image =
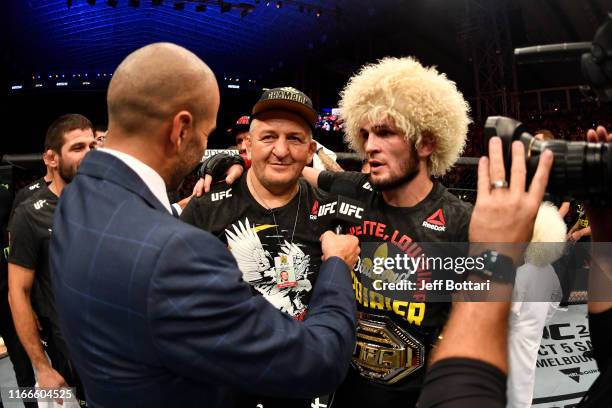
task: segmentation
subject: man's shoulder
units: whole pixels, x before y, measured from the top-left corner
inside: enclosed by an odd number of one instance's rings
[[[439,183],[440,192],[440,199],[444,205],[451,208],[460,213],[470,214],[473,210],[473,205],[470,203],[461,199],[454,194],[449,191],[443,184]]]
[[[25,194],[33,194],[38,191],[47,187],[47,184],[44,178],[39,178],[21,189],[19,192],[23,192]]]
[[[14,200],[16,206],[24,202],[31,197],[36,193],[47,188],[46,182],[41,178],[18,190],[16,194]]]
[[[20,215],[27,214],[31,215],[36,213],[42,210],[46,207],[46,204],[54,201],[53,197],[49,196],[48,191],[45,185],[45,188],[36,190],[35,192],[27,196],[15,209],[14,217]]]
[[[326,191],[319,188],[314,187],[304,179],[300,178],[298,182],[301,190],[307,193],[306,196],[310,203],[315,201],[325,201],[331,199],[332,194]]]
[[[319,175],[318,182],[319,186],[326,191],[352,198],[357,198],[362,199],[375,194],[375,190],[369,181],[369,176],[370,175],[358,172],[334,172],[324,171]]]

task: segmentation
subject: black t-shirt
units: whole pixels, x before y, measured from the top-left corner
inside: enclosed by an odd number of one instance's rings
[[[46,189],[50,182],[47,182],[43,177],[36,180],[30,184],[24,187],[17,192],[13,201],[9,219],[12,219],[15,210],[18,206],[29,198],[37,192],[42,189]]]
[[[453,278],[436,271],[420,269],[411,274],[401,270],[387,269],[378,275],[373,272],[374,258],[389,258],[406,254],[410,256],[444,256],[433,252],[446,251],[450,246],[454,250],[463,251],[467,250],[468,230],[472,208],[470,204],[462,201],[447,191],[441,183],[435,182],[431,191],[420,203],[412,207],[394,207],[387,204],[380,193],[371,187],[367,174],[348,172],[323,172],[319,175],[318,184],[320,188],[331,193],[347,195],[360,201],[365,207],[362,225],[351,227],[347,233],[358,236],[361,246],[360,262],[353,273],[353,285],[359,310],[379,321],[378,317],[388,318],[403,330],[413,336],[424,345],[427,354],[447,319],[451,303],[442,301],[432,302],[428,291],[382,291],[375,288],[374,280],[392,281],[413,280],[417,288],[421,286],[420,281]],[[370,380],[367,376],[359,376],[352,369],[347,382],[367,390],[371,384],[375,389],[416,390],[422,385],[425,366],[395,381],[381,379]],[[466,243],[458,246],[454,244],[442,249],[438,246],[440,242],[457,243]]]
[[[251,285],[254,294],[262,295],[277,308],[302,321],[306,314],[311,291],[319,271],[322,253],[319,237],[326,230],[327,226],[311,219],[311,210],[328,200],[328,195],[312,187],[303,180],[299,180],[300,192],[285,206],[269,210],[260,205],[251,194],[247,186],[245,173],[232,187],[225,184],[216,185],[208,194],[192,199],[180,216],[183,221],[208,231],[227,244],[243,274],[243,279]]]
[[[35,271],[35,277],[33,291],[33,308],[39,317],[46,318],[57,324],[57,317],[52,289],[49,264],[49,243],[52,231],[53,215],[58,202],[58,197],[47,188],[42,188],[16,208],[14,215],[10,222],[10,228],[11,232],[10,243],[9,263],[15,264]]]

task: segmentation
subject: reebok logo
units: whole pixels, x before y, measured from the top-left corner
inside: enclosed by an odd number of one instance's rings
[[[422,224],[422,226],[433,230],[438,231],[444,232],[446,229],[444,216],[441,208],[440,208],[426,219]]]
[[[310,216],[310,220],[317,220],[318,216],[319,203],[316,199],[311,210]]]
[[[561,372],[577,383],[579,383],[580,379],[582,375],[598,373],[598,370],[591,370],[582,372],[580,371],[580,367],[576,367],[572,368],[559,370]]]
[[[311,213],[312,215],[316,215],[318,212],[319,204],[317,200],[316,199],[311,210]]]
[[[46,202],[46,200],[42,199],[44,200],[38,200],[35,204],[34,202],[34,207],[36,210],[40,210],[44,205]]]

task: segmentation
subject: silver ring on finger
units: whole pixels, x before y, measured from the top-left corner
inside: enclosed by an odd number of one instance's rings
[[[508,188],[508,184],[506,180],[498,180],[490,182],[490,185],[492,190],[499,189]]]

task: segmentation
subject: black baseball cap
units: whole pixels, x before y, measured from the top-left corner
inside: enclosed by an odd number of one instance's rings
[[[264,91],[258,102],[254,106],[252,110],[251,120],[255,119],[257,115],[270,110],[280,110],[289,111],[297,114],[302,117],[313,130],[318,120],[318,113],[314,110],[312,102],[310,98],[302,92],[292,87],[281,87],[271,89]]]

